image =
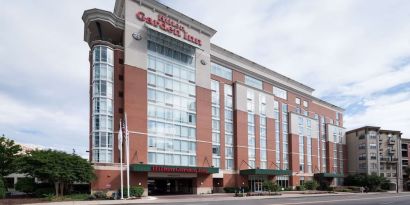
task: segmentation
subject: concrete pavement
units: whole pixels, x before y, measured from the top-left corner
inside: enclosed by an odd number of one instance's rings
[[[145,197],[141,199],[125,200],[113,200],[89,201],[52,202],[47,204],[70,205],[115,204],[176,204],[206,204],[210,205],[225,204],[241,205],[250,204],[256,205],[291,204],[350,204],[376,204],[381,201],[391,204],[398,202],[397,204],[403,204],[410,205],[410,193],[394,194],[396,193],[370,193],[366,194],[354,193],[348,193],[340,192],[342,193],[327,194],[285,194],[277,196],[264,196],[242,197],[233,197],[233,194],[223,194],[201,195],[198,196],[194,195],[168,196],[150,197]]]

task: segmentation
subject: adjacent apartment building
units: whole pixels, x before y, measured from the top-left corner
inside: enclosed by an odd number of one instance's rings
[[[346,137],[348,152],[348,173],[351,174],[361,173],[372,174],[374,173],[385,177],[390,180],[392,190],[396,190],[396,184],[399,183],[399,190],[401,190],[403,186],[402,168],[401,137],[401,131],[383,130],[380,127],[368,126],[363,127],[346,132]]]
[[[117,0],[113,12],[96,9],[86,10],[82,17],[84,24],[84,41],[89,44],[90,78],[89,86],[90,96],[90,125],[89,139],[90,159],[96,169],[97,179],[92,185],[92,190],[119,190],[120,184],[118,138],[119,122],[124,119],[126,113],[130,137],[131,185],[142,185],[145,189],[145,195],[186,193],[197,194],[221,191],[223,187],[247,187],[253,191],[261,191],[263,181],[269,180],[276,181],[281,187],[295,187],[317,175],[325,178],[333,185],[342,184],[341,178],[347,170],[346,142],[343,125],[343,109],[312,96],[314,89],[211,43],[215,30],[183,14],[156,1],[134,0]]]
[[[403,185],[403,189],[409,191],[410,191],[410,177],[405,171],[406,168],[410,167],[409,165],[410,153],[410,139],[408,138],[402,138],[401,145],[402,161]]]

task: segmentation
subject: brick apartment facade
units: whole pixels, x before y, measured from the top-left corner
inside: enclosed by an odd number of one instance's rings
[[[116,0],[114,12],[92,9],[83,12],[84,39],[90,47],[90,128],[89,139],[90,159],[94,164],[98,179],[92,183],[92,190],[118,190],[120,186],[120,172],[118,142],[119,123],[126,113],[130,138],[131,185],[142,185],[146,190],[144,195],[186,193],[197,194],[223,191],[222,187],[247,187],[254,191],[261,191],[263,181],[270,180],[275,181],[283,187],[294,187],[317,176],[325,177],[333,185],[341,184],[343,175],[347,172],[347,150],[343,124],[343,109],[314,97],[311,88],[211,43],[215,30],[155,1]]]

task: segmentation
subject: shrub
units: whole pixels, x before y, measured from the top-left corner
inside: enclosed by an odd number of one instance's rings
[[[301,186],[296,186],[296,190],[298,191],[302,191],[306,190],[305,186],[303,185],[299,185]]]
[[[6,189],[2,179],[0,176],[0,199],[5,198],[6,193]]]
[[[19,191],[27,193],[33,193],[35,190],[36,184],[34,180],[34,178],[19,178],[15,186],[16,190]]]
[[[144,192],[144,188],[141,186],[133,186],[131,187],[130,188],[130,196],[133,197],[140,197],[142,196]],[[124,194],[125,196],[127,192],[127,188],[124,188]],[[121,193],[122,192],[118,191],[119,195],[121,195]]]
[[[316,190],[319,186],[319,184],[314,180],[310,180],[312,181],[306,181],[303,186],[308,190]]]
[[[55,188],[49,187],[39,187],[34,190],[34,195],[37,197],[46,197],[52,195],[54,195],[55,190],[53,189]]]
[[[263,184],[263,189],[267,191],[274,192],[280,191],[280,186],[275,183],[271,181],[264,181]]]
[[[237,192],[237,188],[233,187],[225,187],[223,188],[225,193],[233,193]]]
[[[95,191],[92,195],[94,199],[107,199],[107,192],[99,191],[96,192]]]
[[[293,191],[293,188],[291,187],[288,187],[284,188],[284,191]]]
[[[142,196],[144,192],[144,188],[141,186],[134,186],[136,187],[131,187],[130,190],[130,194],[131,196],[140,197]]]

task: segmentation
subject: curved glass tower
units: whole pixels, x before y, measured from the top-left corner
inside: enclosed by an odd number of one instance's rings
[[[92,78],[92,114],[92,138],[93,142],[92,145],[93,162],[106,163],[113,163],[113,50],[109,47],[101,45],[95,45],[93,49]]]

